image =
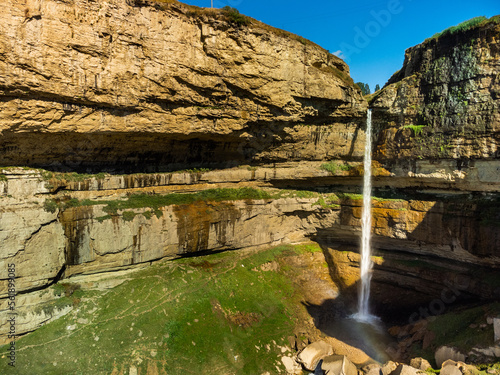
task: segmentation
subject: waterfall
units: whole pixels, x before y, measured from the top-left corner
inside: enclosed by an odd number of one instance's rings
[[[376,317],[371,315],[369,309],[370,286],[372,265],[371,256],[371,247],[370,243],[372,215],[371,204],[371,170],[372,116],[370,108],[367,113],[366,136],[364,159],[363,203],[362,214],[362,230],[361,251],[360,274],[360,285],[358,297],[358,312],[353,316],[356,320],[366,322],[372,322]]]

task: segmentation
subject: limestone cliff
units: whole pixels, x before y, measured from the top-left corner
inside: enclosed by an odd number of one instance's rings
[[[349,69],[343,61],[305,39],[249,19],[246,25],[238,25],[223,11],[190,7],[174,1],[154,2],[111,0],[99,1],[7,0],[0,15],[0,164],[38,166],[62,170],[152,171],[201,166],[224,166],[245,163],[346,157],[350,158],[362,156],[352,135],[363,125],[365,102],[349,76]]]
[[[357,248],[360,233],[362,196],[342,192],[353,188],[360,178],[350,171],[327,172],[310,163],[301,167],[287,168],[237,168],[218,171],[139,175],[107,175],[84,178],[79,181],[66,181],[74,175],[60,175],[18,168],[4,170],[6,180],[0,182],[0,267],[16,264],[16,288],[23,313],[19,333],[33,330],[44,321],[58,317],[63,311],[55,310],[49,315],[35,313],[37,306],[50,297],[39,292],[55,282],[77,276],[111,272],[147,264],[156,260],[216,251],[258,248],[313,239],[328,247],[346,252]],[[428,298],[447,281],[458,275],[472,281],[468,283],[467,295],[484,298],[499,298],[500,292],[492,275],[489,280],[475,281],[474,276],[479,267],[493,274],[500,265],[498,225],[499,199],[409,195],[395,199],[379,198],[373,200],[374,248],[386,260],[375,269],[374,280],[382,283],[392,280],[398,287],[417,291]],[[330,271],[334,280],[342,280],[349,289],[356,281],[356,254],[350,256],[348,264],[333,251]],[[0,317],[7,314],[7,279],[0,280]],[[429,266],[432,270],[449,267],[446,279],[440,279],[441,273],[428,273]],[[0,326],[0,340],[8,329],[8,325]],[[302,184],[309,186],[309,191],[292,189]],[[315,191],[310,191],[315,182],[324,186]],[[201,192],[206,194],[194,200],[188,199]]]
[[[500,49],[499,38],[500,28],[499,17],[497,16],[460,31],[446,32],[407,50],[402,69],[393,75],[386,86],[370,99],[376,123],[380,130],[376,158],[390,164],[406,165],[406,169],[418,173],[419,160],[451,160],[455,170],[463,170],[466,174],[469,166],[474,168],[477,160],[491,160],[490,166],[495,172],[498,167],[500,131]]]
[[[361,210],[360,192],[366,103],[348,76],[348,68],[342,61],[308,41],[249,19],[241,25],[223,11],[194,8],[172,1],[66,1],[8,0],[0,17],[0,165],[20,167],[0,169],[0,269],[15,263],[18,300],[25,310],[18,333],[24,333],[68,311],[34,314],[37,304],[51,298],[39,291],[62,279],[135,267],[164,258],[191,255],[195,252],[257,248],[312,239],[322,243],[332,277],[351,289],[356,283],[352,268],[356,266]],[[499,298],[500,292],[494,275],[500,265],[498,143],[499,67],[498,24],[493,20],[466,31],[433,39],[408,50],[404,67],[371,101],[377,135],[374,171],[374,246],[380,257],[373,280],[420,293],[432,301],[445,283],[459,276],[470,280],[464,290],[468,297]],[[0,278],[0,317],[7,315],[7,277]],[[146,173],[196,167],[222,168],[217,170],[196,169],[174,173]],[[54,170],[102,172],[94,175],[50,172]],[[241,189],[258,188],[258,193],[238,195]],[[480,281],[473,279],[479,268],[487,277]],[[0,340],[4,339],[9,326],[0,326]],[[25,168],[43,165],[47,170]]]

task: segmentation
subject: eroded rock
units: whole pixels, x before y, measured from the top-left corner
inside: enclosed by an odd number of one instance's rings
[[[226,166],[258,161],[300,160],[362,154],[362,136],[357,134],[365,116],[367,104],[349,76],[349,68],[343,61],[315,44],[254,21],[244,27],[236,27],[218,10],[205,11],[176,2],[146,3],[136,6],[134,2],[115,0],[74,2],[44,1],[28,8],[22,0],[6,0],[0,23],[10,26],[0,32],[0,51],[9,51],[8,57],[0,57],[0,96],[5,98],[0,105],[0,129],[3,141],[9,144],[0,155],[0,163],[10,165],[50,166],[54,169],[124,170],[138,172],[188,168],[201,165]],[[313,127],[306,126],[305,121],[312,121]]]
[[[425,371],[432,367],[430,363],[426,359],[419,357],[415,358],[413,358],[410,362],[410,366],[419,370]]]
[[[303,350],[299,354],[297,358],[300,363],[304,366],[304,368],[310,371],[314,371],[318,364],[320,360],[324,358],[333,354],[333,350],[332,346],[328,344],[324,341],[318,341],[309,345]]]

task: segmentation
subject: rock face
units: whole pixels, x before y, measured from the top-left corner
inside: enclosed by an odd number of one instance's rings
[[[109,271],[135,264],[142,263],[166,257],[174,257],[199,251],[212,251],[267,246],[298,241],[315,232],[317,226],[325,228],[338,218],[338,212],[324,209],[317,202],[318,198],[302,198],[296,197],[258,200],[246,199],[231,201],[200,201],[190,204],[176,204],[153,208],[145,204],[137,208],[120,210],[110,215],[108,203],[92,205],[48,207],[46,198],[42,196],[28,198],[3,196],[0,214],[0,237],[2,244],[1,261],[5,266],[9,263],[16,263],[16,289],[23,292],[44,286],[63,274],[68,277],[76,273],[89,273]],[[4,298],[7,294],[7,279],[0,283],[0,295]],[[114,201],[121,200],[116,190],[101,190],[105,195],[115,194]],[[190,186],[193,190],[206,189],[202,184]],[[60,198],[68,200],[68,196],[65,192]],[[33,181],[35,189],[39,182]],[[28,171],[28,181],[32,177]]]
[[[329,261],[329,273],[343,288],[356,290],[361,210],[361,184],[365,113],[368,105],[350,78],[347,64],[311,42],[252,20],[241,26],[224,11],[199,9],[172,1],[152,2],[137,0],[75,1],[7,0],[0,16],[0,166],[45,167],[48,171],[7,168],[0,170],[0,268],[16,263],[16,289],[26,296],[66,277],[113,271],[160,259],[202,252],[271,246],[313,238],[322,244]],[[499,299],[500,293],[495,274],[500,266],[499,131],[499,26],[496,18],[467,31],[434,39],[408,50],[403,69],[370,101],[377,133],[373,186],[378,198],[373,200],[374,296],[387,307],[397,294],[400,303],[437,301],[434,307],[454,302],[458,296]],[[119,203],[140,192],[145,202],[160,195],[201,192],[210,189],[252,187],[273,192],[268,198],[208,199],[184,203],[146,204],[120,208]],[[0,283],[0,313],[6,313],[7,281],[3,277]],[[89,176],[52,174],[53,170],[111,172]],[[27,332],[50,318],[45,312],[27,320]],[[312,371],[316,356],[301,359]],[[187,168],[199,168],[186,173],[159,173]],[[432,340],[414,332],[417,341]],[[384,285],[385,295],[378,294],[377,285]],[[0,336],[6,332],[6,325],[0,327]]]
[[[359,237],[362,201],[360,196],[337,194],[324,198],[318,194],[302,198],[292,191],[287,196],[261,200],[238,200],[231,202],[200,201],[192,204],[178,204],[150,207],[147,202],[134,208],[109,212],[109,202],[122,200],[134,193],[162,194],[204,190],[213,187],[256,186],[278,185],[291,179],[290,171],[298,177],[299,168],[276,170],[263,168],[250,171],[237,169],[211,172],[126,176],[112,176],[69,182],[55,178],[45,179],[38,171],[12,170],[3,184],[0,232],[4,246],[1,259],[7,263],[14,260],[18,265],[19,290],[28,290],[45,285],[64,270],[66,277],[74,273],[104,271],[161,258],[200,251],[244,248],[297,241],[311,236],[329,243],[354,244]],[[388,270],[404,268],[405,264],[396,254],[402,249],[407,253],[433,258],[433,269],[445,269],[447,260],[458,262],[454,271],[461,272],[471,290],[478,290],[486,296],[495,295],[495,290],[487,284],[468,276],[467,265],[495,267],[500,263],[498,236],[495,218],[498,206],[490,200],[407,200],[373,199],[373,244],[381,251],[387,252],[380,266]],[[349,267],[357,262],[355,254],[333,253],[333,266],[345,286],[354,284],[358,271]],[[430,290],[434,290],[435,274],[427,271],[420,281],[428,280]],[[73,208],[70,199],[92,199],[96,202],[90,206],[80,203]],[[309,167],[307,176],[319,178],[326,172],[313,172]],[[56,186],[65,190],[47,197],[48,192]],[[60,201],[60,206],[46,207],[51,198]],[[339,176],[336,181],[349,180],[348,176]],[[491,221],[483,221],[491,210]],[[457,276],[453,271],[450,278]]]
[[[152,171],[162,169],[199,166],[224,166],[245,163],[347,157],[360,157],[358,130],[363,125],[366,103],[349,76],[349,69],[344,62],[313,43],[255,21],[246,26],[237,26],[223,11],[205,10],[175,2],[152,2],[109,0],[97,2],[88,0],[76,2],[8,0],[0,17],[0,95],[1,165],[45,166],[55,169]]]
[[[468,30],[445,34],[437,38],[432,38],[406,51],[403,68],[391,78],[388,83],[372,100],[370,105],[374,110],[374,121],[381,130],[377,147],[377,158],[388,163],[404,164],[412,160],[425,159],[454,159],[457,170],[466,169],[474,160],[481,159],[491,160],[499,158],[500,122],[499,108],[500,104],[500,48],[498,36],[500,29],[498,16]]]
[[[435,201],[396,199],[380,199],[372,201],[373,231],[373,242],[378,249],[397,250],[403,248],[407,251],[460,261],[469,261],[477,264],[496,265],[500,262],[499,255],[495,249],[499,247],[496,222],[487,223],[484,219],[488,215],[489,207],[495,207],[495,212],[490,214],[496,217],[497,205],[489,200],[468,201],[464,199],[458,200],[454,199]],[[354,242],[353,238],[349,239],[349,232],[357,236],[359,234],[351,232],[353,227],[359,228],[362,209],[362,201],[361,196],[352,196],[342,202],[339,227],[333,227],[319,234],[334,242]],[[483,241],[488,241],[489,245],[482,245]]]
[[[66,253],[67,274],[112,270],[118,267],[145,262],[170,256],[174,256],[208,250],[212,251],[261,246],[271,246],[303,238],[317,225],[331,221],[318,210],[316,219],[313,206],[314,200],[281,199],[270,201],[201,202],[191,205],[175,205],[162,208],[159,216],[146,214],[149,209],[139,209],[130,221],[126,216],[97,220],[106,216],[101,207],[80,207],[64,211],[60,217],[69,243]],[[299,212],[303,212],[303,219],[300,218]],[[324,212],[327,216],[332,214]]]
[[[175,257],[200,252],[262,247],[302,241],[310,237],[333,248],[325,252],[330,260],[330,275],[341,287],[354,289],[359,275],[359,253],[351,247],[359,241],[362,196],[352,194],[303,192],[269,187],[286,185],[293,180],[342,182],[347,188],[352,181],[348,171],[334,176],[308,163],[305,167],[281,168],[234,169],[218,171],[159,174],[95,176],[71,181],[39,171],[19,169],[5,169],[6,181],[0,182],[2,188],[0,212],[1,264],[16,264],[16,289],[24,293],[48,286],[52,282],[79,274],[110,272],[167,257]],[[385,305],[391,304],[383,299],[394,293],[388,284],[414,291],[407,296],[413,308],[419,302],[414,292],[423,293],[423,300],[444,294],[445,301],[454,302],[459,295],[498,299],[500,293],[495,283],[494,268],[500,264],[495,221],[482,221],[488,212],[498,212],[496,203],[490,200],[452,200],[373,199],[373,243],[378,253],[374,274],[374,296]],[[190,203],[152,204],[149,199],[171,193],[179,198],[185,193],[228,187],[269,189],[270,195],[266,199],[202,200]],[[117,205],[139,192],[145,201],[122,209]],[[7,284],[5,279],[0,285],[1,301],[0,310],[6,308]],[[384,285],[385,294],[378,296],[376,285]],[[481,266],[483,278],[472,277]],[[406,301],[404,295],[400,294],[400,302]]]

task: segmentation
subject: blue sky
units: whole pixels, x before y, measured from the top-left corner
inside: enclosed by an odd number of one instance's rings
[[[382,87],[394,72],[400,69],[403,62],[405,49],[420,43],[427,38],[440,31],[476,16],[484,16],[489,17],[500,14],[500,0],[358,0],[344,1],[310,0],[306,1],[290,0],[213,0],[214,7],[220,8],[226,5],[234,7],[244,14],[271,25],[297,34],[316,43],[333,53],[340,55],[349,64],[353,80],[368,83],[372,91],[377,83]],[[188,4],[209,8],[211,0],[183,0]]]

